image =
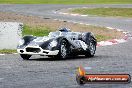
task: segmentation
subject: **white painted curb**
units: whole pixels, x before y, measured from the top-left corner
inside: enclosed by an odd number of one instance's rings
[[[4,54],[0,54],[0,56],[6,55]]]
[[[85,17],[90,15],[84,15],[78,14],[70,13],[58,12],[54,12],[56,15],[56,13],[64,15],[68,15],[75,16],[80,16]]]

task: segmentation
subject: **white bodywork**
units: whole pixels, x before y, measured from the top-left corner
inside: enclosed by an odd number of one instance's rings
[[[23,49],[17,49],[17,52],[21,54],[35,55],[47,55],[45,56],[52,55],[57,55],[59,52],[59,50],[49,51],[51,50],[43,50],[41,47],[37,46],[27,46]],[[37,52],[27,52],[26,49],[27,48],[29,47],[32,48],[39,48],[40,50],[40,52],[35,53]],[[19,51],[23,50],[23,53]],[[45,52],[47,53],[44,53]]]
[[[85,50],[89,47],[88,46],[84,41],[78,40],[78,35],[82,33],[78,32],[63,32],[57,31],[59,32],[50,32],[48,36],[41,37],[37,37],[37,38],[33,40],[34,43],[31,43],[26,46],[26,47],[18,49],[17,50],[18,53],[21,54],[36,55],[48,55],[46,56],[53,55],[57,55],[59,52],[59,50],[53,50],[55,51],[48,50],[44,50],[35,43],[39,42],[44,42],[49,40],[50,39],[55,38],[61,36],[65,36],[69,41],[69,42],[77,48],[81,48]],[[50,46],[51,44],[54,48],[57,44],[56,45],[57,41],[55,44],[55,41],[52,41],[49,45]],[[33,49],[37,49],[40,51],[35,50],[37,51],[26,51],[27,48]]]

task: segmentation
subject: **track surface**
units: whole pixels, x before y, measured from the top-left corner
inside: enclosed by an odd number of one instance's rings
[[[76,84],[75,77],[75,73],[77,69],[77,67],[81,65],[85,67],[88,67],[87,71],[89,72],[87,73],[127,73],[131,75],[132,75],[132,53],[131,55],[132,49],[132,40],[130,39],[129,38],[128,42],[116,45],[110,46],[98,47],[97,50],[95,57],[91,58],[86,58],[82,56],[73,58],[72,56],[71,58],[64,60],[55,60],[45,57],[33,56],[30,61],[25,61],[21,59],[19,55],[6,55],[0,56],[0,88],[80,88],[80,86]],[[125,30],[129,31],[131,34],[132,30],[132,20],[131,18],[127,18],[101,17],[97,17],[93,16],[83,17],[67,16],[58,14],[54,14],[53,11],[66,8],[83,7],[117,7],[121,8],[124,7],[128,8],[132,8],[132,5],[0,5],[0,11],[4,11],[21,13],[22,14],[39,16],[44,17],[50,17],[54,19],[59,19],[71,21],[81,22],[86,23],[103,26],[108,26]],[[132,83],[128,84],[90,84],[82,86],[82,88],[132,88]]]

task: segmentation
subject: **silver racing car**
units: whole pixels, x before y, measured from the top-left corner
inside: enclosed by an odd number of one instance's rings
[[[62,28],[57,31],[53,32],[50,32],[48,36],[39,37],[33,36],[25,36],[19,41],[19,45],[17,47],[17,51],[24,60],[28,60],[32,55],[40,55],[52,57],[65,59],[66,58],[71,55],[85,55],[87,57],[93,57],[95,53],[96,49],[96,45],[97,43],[95,38],[93,34],[94,33],[88,32],[71,32],[70,29],[66,28]]]

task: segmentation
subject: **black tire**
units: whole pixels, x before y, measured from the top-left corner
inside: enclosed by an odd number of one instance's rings
[[[32,56],[30,55],[24,54],[20,54],[20,55],[23,59],[24,60],[30,60],[28,59]]]
[[[68,42],[66,40],[62,40],[60,44],[59,50],[59,54],[56,56],[62,59],[66,59],[68,55]]]
[[[84,85],[85,83],[85,78],[81,76],[76,75],[76,80],[79,85]]]
[[[89,48],[87,50],[85,56],[88,57],[93,57],[95,53],[96,49],[96,44],[92,39],[89,44]]]

